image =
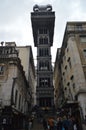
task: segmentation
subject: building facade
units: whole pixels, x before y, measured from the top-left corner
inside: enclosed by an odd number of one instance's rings
[[[86,40],[85,42],[86,36],[86,22],[69,22],[67,24],[64,36],[62,47],[62,54],[61,52],[62,61],[61,66],[63,82],[64,86],[65,96],[67,100],[72,101],[78,102],[81,110],[81,112],[83,115],[83,117],[86,113]]]
[[[61,48],[58,48],[57,50],[55,62],[54,67],[53,77],[54,91],[54,97],[55,109],[59,111],[60,110],[61,110],[62,105],[64,101],[64,95],[62,82],[61,73],[61,69],[60,60],[61,60],[60,56],[61,52]]]
[[[31,14],[32,30],[33,30],[34,44],[36,48],[37,46],[37,85],[36,89],[37,99],[37,105],[43,108],[49,108],[54,105],[54,95],[53,78],[52,62],[51,51],[51,47],[53,44],[54,25],[55,17],[55,12],[52,11],[52,6],[50,5],[45,6],[41,6],[35,5],[33,8],[33,12]]]
[[[27,81],[28,81],[29,87],[28,89],[30,93],[30,103],[31,109],[35,104],[36,106],[36,84],[35,73],[35,69],[33,57],[32,48],[31,46],[17,46],[16,48],[18,52],[20,60],[21,60],[21,63],[23,67]]]
[[[86,114],[86,22],[67,22],[66,28],[65,31],[62,45],[60,55],[60,61],[58,60],[59,63],[61,67],[61,73],[60,75],[62,83],[62,86],[64,94],[64,102],[62,108],[67,111],[66,112],[67,114],[76,116],[77,121],[80,122],[77,124],[80,124],[81,121],[79,120],[83,120],[83,119]],[[79,127],[81,127],[80,125]],[[59,92],[59,89],[58,90]]]
[[[29,86],[29,81],[27,81],[24,70],[23,71],[23,66],[22,66],[20,58],[18,56],[18,51],[17,51],[15,42],[7,42],[6,41],[5,46],[0,46],[0,129],[8,130],[10,129],[14,130],[15,129],[25,129],[29,126],[27,126],[29,114],[30,114],[29,112],[31,105],[30,107],[31,98]]]

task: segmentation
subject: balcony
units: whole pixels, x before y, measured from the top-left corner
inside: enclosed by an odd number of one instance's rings
[[[80,32],[78,33],[82,32],[86,32],[86,27],[82,26],[73,26],[69,25],[68,24],[67,29],[66,31],[69,32],[76,32],[74,33]]]
[[[6,100],[0,99],[0,107],[7,106],[11,105],[10,104],[10,100]]]
[[[54,91],[54,89],[55,88],[51,87],[45,86],[47,87],[37,87],[36,90],[39,91]]]
[[[50,90],[41,90],[37,91],[36,95],[37,93],[37,97],[53,97],[54,95],[53,96],[53,91],[49,89]]]
[[[6,58],[17,58],[18,57],[17,54],[1,54],[0,57],[0,58],[4,59],[3,58],[5,59]]]

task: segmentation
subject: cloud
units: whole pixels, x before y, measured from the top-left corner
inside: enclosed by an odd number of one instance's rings
[[[32,0],[36,3],[41,3],[45,1],[46,0]]]
[[[47,4],[51,4],[53,8],[53,11],[55,11],[55,15],[56,17],[55,21],[54,36],[54,40],[52,50],[55,50],[52,54],[53,54],[53,60],[54,62],[56,52],[56,49],[59,47],[61,47],[62,42],[65,28],[67,20],[68,21],[81,21],[86,20],[86,16],[85,11],[86,13],[86,6],[85,8],[86,2],[86,0],[50,0],[3,0],[1,1],[0,2],[0,40],[9,41],[14,40],[17,44],[18,45],[30,45],[34,46],[33,39],[32,29],[31,22],[31,14],[30,14],[33,10],[33,6],[36,4],[43,4],[43,5]],[[35,56],[36,56],[35,52],[34,55]]]
[[[36,3],[43,4],[43,5],[53,3],[57,0],[32,0]]]

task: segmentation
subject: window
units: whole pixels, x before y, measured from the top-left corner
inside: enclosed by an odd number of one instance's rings
[[[49,56],[49,49],[47,48],[40,48],[39,51],[39,56]]]
[[[71,63],[70,56],[67,61],[68,61],[69,65],[70,69],[71,67]]]
[[[43,44],[43,38],[39,38],[39,44]]]
[[[17,106],[17,101],[18,95],[18,91],[16,89],[15,96],[15,106]]]
[[[63,72],[63,75],[65,75],[65,72]]]
[[[42,71],[46,70],[49,70],[49,61],[40,61],[39,64],[39,70],[44,70]]]
[[[73,88],[73,91],[75,91],[75,85],[74,80],[74,76],[73,75],[69,78],[71,79],[71,83]]]
[[[43,29],[39,29],[39,34],[43,34]]]
[[[80,43],[86,43],[86,35],[80,35]]]
[[[84,49],[83,52],[85,59],[86,57],[86,49]]]
[[[40,28],[39,30],[39,34],[47,34],[48,32],[47,28]]]
[[[42,87],[49,87],[50,85],[50,78],[40,78],[39,81],[39,86]]]
[[[67,86],[70,86],[70,83],[68,81]]]
[[[21,102],[21,95],[19,95],[19,103],[18,107],[20,110]]]
[[[72,75],[70,79],[73,81],[74,80],[74,76]]]
[[[48,44],[48,38],[46,36],[44,39],[44,44]]]
[[[76,26],[76,30],[81,31],[82,29],[82,24],[76,24],[75,28]]]
[[[67,91],[67,87],[65,87],[64,90]]]
[[[48,32],[46,28],[44,30],[44,34],[48,34],[46,33]]]
[[[86,72],[84,72],[85,78],[86,80]]]
[[[1,47],[0,52],[1,55],[3,52]]]
[[[48,38],[46,37],[40,37],[39,39],[39,43],[40,45],[44,44],[48,44]]]
[[[65,70],[67,70],[67,64],[65,67]]]
[[[4,73],[4,69],[5,69],[4,65],[0,65],[0,75],[3,75]]]

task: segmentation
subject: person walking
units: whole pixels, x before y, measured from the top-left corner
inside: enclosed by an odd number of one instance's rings
[[[31,130],[32,128],[32,119],[29,119],[29,128],[27,129]]]
[[[46,118],[43,118],[43,126],[44,130],[47,130],[48,128],[48,126]]]
[[[53,120],[54,124],[54,130],[57,130],[57,119],[58,118],[54,117],[54,122]]]
[[[63,126],[62,119],[63,118],[59,117],[57,123],[57,130],[62,130]]]
[[[48,125],[50,126],[50,130],[54,130],[54,120],[51,116],[48,120]]]
[[[63,127],[66,129],[64,130],[69,130],[69,122],[66,116],[64,116],[63,119]]]
[[[68,124],[68,130],[74,130],[73,122],[72,117],[73,116],[69,116],[68,118],[68,122],[69,126]]]

